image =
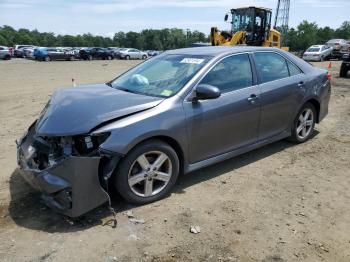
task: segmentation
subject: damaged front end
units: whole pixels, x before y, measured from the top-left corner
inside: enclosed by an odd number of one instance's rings
[[[30,127],[26,135],[17,142],[17,159],[21,174],[33,187],[43,193],[42,196],[45,203],[50,207],[62,213],[71,217],[77,217],[95,208],[109,200],[108,189],[108,181],[120,158],[118,154],[100,149],[100,145],[108,138],[109,133],[94,135],[82,135],[55,137],[47,136],[41,136],[36,133],[35,122]]]

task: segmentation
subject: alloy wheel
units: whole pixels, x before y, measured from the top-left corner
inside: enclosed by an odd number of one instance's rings
[[[164,152],[156,151],[151,151],[143,154],[138,157],[133,163],[130,168],[128,175],[128,183],[130,188],[133,193],[141,197],[150,197],[156,195],[162,191],[166,187],[170,180],[172,175],[172,163],[170,159]]]
[[[297,124],[296,133],[299,139],[303,140],[309,136],[312,130],[314,122],[314,115],[313,111],[309,108],[305,108],[300,115],[298,119]]]

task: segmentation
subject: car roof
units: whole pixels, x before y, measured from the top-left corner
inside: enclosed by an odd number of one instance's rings
[[[219,56],[228,54],[232,54],[245,52],[264,51],[272,51],[283,52],[279,49],[275,48],[260,47],[246,46],[209,46],[207,47],[196,47],[179,49],[171,50],[164,52],[167,54],[173,54],[194,55],[200,55],[215,56]]]

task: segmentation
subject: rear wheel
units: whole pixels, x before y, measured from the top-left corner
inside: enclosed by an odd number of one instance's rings
[[[74,56],[70,56],[69,59],[70,61],[74,61]]]
[[[88,55],[88,59],[90,62],[93,58],[92,55]]]
[[[314,106],[310,103],[306,103],[299,112],[293,123],[292,134],[290,138],[291,141],[297,143],[301,143],[305,142],[312,137],[312,136],[314,132],[314,128],[316,121],[316,111]]]
[[[130,60],[130,56],[128,54],[125,58],[126,60]]]
[[[144,60],[148,57],[145,55],[144,55],[142,56],[142,60]]]
[[[168,194],[176,182],[179,172],[179,159],[174,149],[167,144],[159,140],[151,140],[141,144],[135,148],[122,160],[115,173],[115,186],[120,195],[128,202],[136,204],[144,204],[156,201]]]
[[[44,61],[49,62],[51,60],[49,56],[45,56],[44,59]]]

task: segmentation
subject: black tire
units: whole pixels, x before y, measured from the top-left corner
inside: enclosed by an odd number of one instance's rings
[[[321,55],[320,62],[324,62],[325,60],[324,56],[322,56]]]
[[[69,59],[69,61],[74,61],[74,56],[70,56]]]
[[[130,60],[130,56],[128,54],[125,58],[126,60]]]
[[[345,78],[347,75],[347,70],[348,72],[347,67],[344,63],[341,65],[340,73],[339,76],[343,78]]]
[[[175,184],[177,180],[179,173],[179,160],[177,155],[175,151],[172,147],[165,143],[157,139],[144,142],[132,149],[121,162],[118,166],[114,173],[114,185],[118,192],[127,202],[135,204],[145,204],[153,202],[161,199],[169,193]],[[148,197],[144,196],[140,196],[134,193],[128,183],[129,171],[132,167],[137,158],[143,154],[151,151],[157,151],[161,152],[165,154],[171,162],[172,169],[172,174],[168,183],[161,191],[154,195]]]
[[[297,144],[306,142],[308,140],[313,136],[315,124],[316,124],[317,113],[315,108],[313,104],[308,102],[309,103],[304,104],[302,108],[301,108],[293,122],[292,127],[292,133],[288,140],[294,143],[298,143]],[[311,129],[307,136],[303,137],[305,138],[300,138],[297,132],[297,128],[299,123],[299,118],[301,114],[306,110],[309,109],[312,111],[313,116],[312,121],[313,119],[313,122],[311,126]]]
[[[90,61],[93,59],[92,55],[88,55],[87,59]]]
[[[52,59],[48,56],[45,56],[44,59],[44,61],[48,62]]]
[[[144,54],[142,57],[142,60],[146,60],[147,58],[146,54],[145,56]]]
[[[112,60],[112,56],[108,55],[107,58],[107,60]]]

